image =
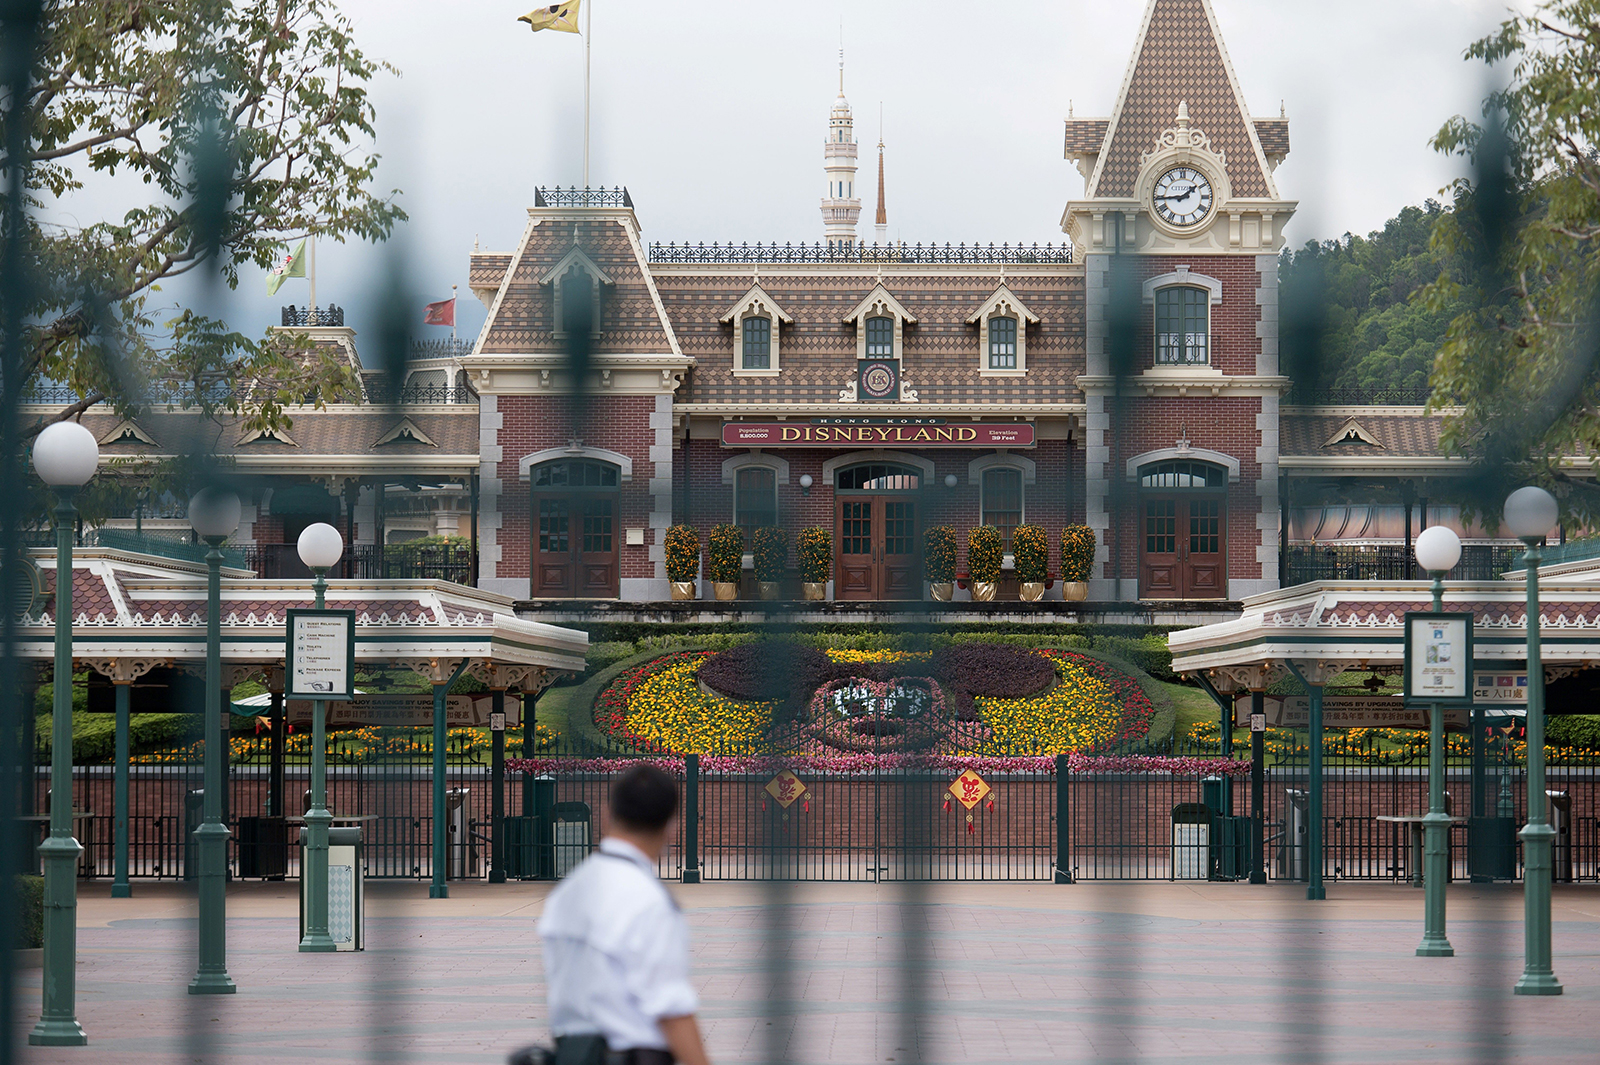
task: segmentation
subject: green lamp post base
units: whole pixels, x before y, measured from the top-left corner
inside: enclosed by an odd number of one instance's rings
[[[448,898],[449,894],[448,887],[444,885],[434,884],[430,886],[429,898],[433,899]]]
[[[1425,935],[1423,940],[1416,949],[1415,955],[1421,957],[1454,957],[1453,947],[1444,936],[1432,937]]]
[[[207,994],[233,994],[237,992],[237,986],[226,972],[220,973],[199,973],[193,978],[188,986],[188,993],[192,995]]]
[[[28,1044],[34,1046],[79,1046],[86,1045],[88,1040],[86,1034],[76,1020],[52,1021],[40,1020],[28,1036]]]
[[[112,885],[110,898],[132,898],[131,885]]]
[[[1514,988],[1514,994],[1521,995],[1556,996],[1563,994],[1563,987],[1553,973],[1530,974],[1525,972],[1519,979]]]

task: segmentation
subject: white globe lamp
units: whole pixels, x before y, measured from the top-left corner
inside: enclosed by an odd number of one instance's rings
[[[188,514],[191,526],[202,539],[209,541],[222,541],[233,535],[239,525],[242,510],[240,498],[233,492],[222,488],[206,487],[190,499]]]
[[[1462,551],[1460,539],[1454,531],[1444,526],[1434,526],[1420,533],[1415,542],[1415,553],[1418,564],[1428,573],[1446,573],[1459,562]]]
[[[344,545],[341,534],[331,525],[319,522],[306,527],[299,536],[297,543],[297,552],[302,562],[313,571],[330,569],[341,560]]]
[[[78,487],[88,482],[96,472],[99,454],[97,442],[93,434],[79,423],[64,421],[48,426],[37,435],[32,452],[32,463],[41,480],[53,487]]]
[[[1531,542],[1546,536],[1557,523],[1559,516],[1559,509],[1556,499],[1544,489],[1534,486],[1529,486],[1517,490],[1508,497],[1504,506],[1504,518],[1513,535],[1525,542]]]

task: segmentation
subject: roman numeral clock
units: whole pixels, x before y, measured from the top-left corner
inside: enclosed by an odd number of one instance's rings
[[[1180,165],[1169,168],[1157,178],[1152,190],[1152,211],[1170,225],[1186,229],[1200,224],[1211,214],[1214,201],[1214,192],[1210,181],[1202,171],[1192,166]]]

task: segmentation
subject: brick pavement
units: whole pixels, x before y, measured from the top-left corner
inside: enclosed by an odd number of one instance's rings
[[[1165,884],[939,884],[910,889],[867,884],[705,885],[675,889],[690,916],[709,1044],[716,1060],[868,1063],[1044,1061],[1294,1063],[1481,1061],[1595,1062],[1600,1001],[1600,888],[1557,888],[1556,969],[1567,989],[1560,999],[1525,999],[1509,994],[1521,961],[1521,890],[1454,885],[1450,902],[1455,959],[1417,959],[1410,953],[1420,934],[1421,892],[1405,886],[1334,884],[1329,902],[1312,906],[1291,885]],[[86,886],[81,912],[78,1014],[92,1041],[87,1049],[24,1049],[23,1063],[344,1062],[489,1063],[543,1033],[543,985],[534,926],[547,885],[455,885],[453,899],[428,901],[425,885],[380,883],[369,893],[368,949],[360,955],[312,956],[295,952],[294,885],[248,883],[230,889],[230,970],[242,990],[229,998],[190,998],[184,990],[193,965],[192,901],[178,886],[136,884],[134,900],[108,900],[101,885]],[[907,1023],[901,961],[908,946],[924,955],[921,1022]],[[37,1013],[39,975],[21,974],[26,1026]]]

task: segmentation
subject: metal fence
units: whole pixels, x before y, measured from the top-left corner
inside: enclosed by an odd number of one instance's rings
[[[1392,581],[1424,578],[1424,573],[1403,545],[1309,544],[1290,544],[1285,559],[1286,586],[1324,580]],[[1450,574],[1453,580],[1494,580],[1520,565],[1522,547],[1512,545],[1463,545],[1460,561]]]

